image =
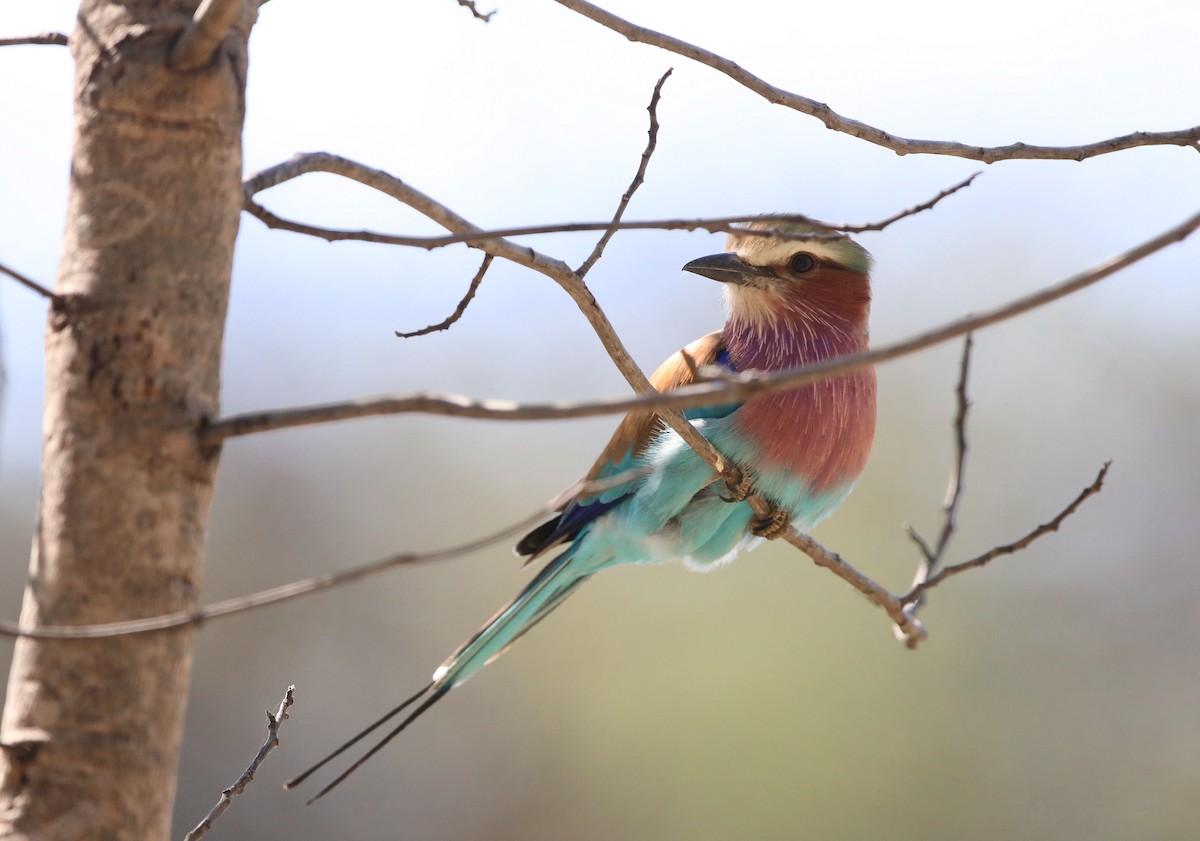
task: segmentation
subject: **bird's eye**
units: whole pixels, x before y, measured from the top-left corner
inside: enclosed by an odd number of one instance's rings
[[[815,259],[808,253],[801,252],[792,256],[789,263],[790,269],[794,272],[800,274],[810,271],[815,265]]]

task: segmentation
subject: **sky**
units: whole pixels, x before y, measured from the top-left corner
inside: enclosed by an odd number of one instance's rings
[[[1108,489],[1037,549],[939,592],[928,612],[932,640],[915,655],[896,646],[884,621],[838,582],[773,545],[707,577],[674,568],[623,570],[601,579],[356,777],[350,790],[308,811],[276,789],[282,779],[412,688],[525,580],[504,547],[205,629],[198,653],[176,828],[201,815],[259,743],[262,711],[296,682],[299,704],[261,785],[230,811],[226,832],[261,838],[387,837],[399,826],[408,838],[814,837],[1183,839],[1194,826],[1200,692],[1196,500],[1200,240],[1192,238],[1081,294],[977,336],[967,497],[957,538],[962,556],[1013,538],[1052,515],[1113,458]],[[244,158],[247,174],[303,151],[330,151],[391,172],[484,227],[608,218],[644,148],[650,90],[667,67],[658,148],[627,219],[792,211],[847,223],[880,220],[982,170],[972,188],[861,242],[875,255],[873,341],[889,342],[1051,284],[1133,246],[1197,212],[1197,149],[1148,147],[1080,162],[976,162],[936,156],[896,156],[757,97],[716,72],[605,30],[548,0],[496,0],[497,15],[484,25],[451,0],[330,4],[277,0],[264,6],[252,37]],[[771,83],[898,135],[982,144],[1070,144],[1198,124],[1195,3],[1019,2],[989,8],[948,2],[800,4],[755,0],[729,5],[646,0],[605,3],[612,12],[723,54]],[[572,303],[544,277],[497,264],[461,322],[448,332],[410,341],[395,337],[448,315],[478,264],[465,247],[428,252],[310,240],[242,219],[225,351],[223,408],[235,412],[421,389],[520,399],[608,397],[627,388]],[[397,417],[251,438],[226,446],[214,509],[206,602],[409,549],[429,549],[477,536],[523,517],[588,468],[615,419],[520,425]],[[898,589],[914,568],[901,524],[933,530],[948,467],[957,347],[948,346],[881,367],[881,422],[872,464],[853,498],[816,536]],[[62,47],[0,49],[0,261],[51,284],[59,254],[70,150],[71,65]],[[644,369],[721,322],[719,292],[678,267],[724,244],[702,232],[618,234],[588,283]],[[16,615],[37,491],[45,304],[16,284],[0,284],[0,338],[8,380],[0,420],[0,546],[11,558],[0,610]],[[324,175],[303,177],[259,196],[275,212],[319,225],[434,234],[433,224],[362,187]],[[73,3],[0,4],[0,35],[71,29]],[[592,248],[590,235],[527,238],[526,243],[574,263]]]

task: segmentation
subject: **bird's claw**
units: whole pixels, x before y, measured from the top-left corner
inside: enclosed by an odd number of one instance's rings
[[[724,501],[733,503],[745,501],[755,490],[754,483],[752,479],[738,468],[731,466],[726,473],[730,474],[725,478],[725,483],[730,495],[722,498]]]
[[[791,514],[786,510],[773,506],[765,515],[754,517],[747,526],[750,534],[770,540],[778,538],[791,527]],[[725,472],[725,483],[730,495],[721,497],[725,502],[736,503],[743,502],[756,492],[755,484],[751,477],[736,466],[730,465]]]
[[[788,530],[791,524],[791,514],[785,510],[780,508],[774,508],[766,515],[752,519],[748,525],[748,529],[751,534],[770,540],[778,538]]]

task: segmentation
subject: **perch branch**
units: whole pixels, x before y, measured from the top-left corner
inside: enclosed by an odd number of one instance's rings
[[[186,835],[184,841],[198,841],[205,836],[228,809],[234,799],[245,791],[258,769],[271,751],[278,747],[278,733],[284,721],[290,717],[288,711],[294,703],[294,686],[289,686],[276,712],[266,711],[268,734],[266,739],[249,765],[232,786],[224,790],[220,799],[198,825]]]
[[[826,568],[848,583],[885,612],[892,621],[899,637],[904,640],[909,648],[916,648],[927,635],[924,627],[901,598],[877,583],[844,560],[839,554],[828,550],[811,537],[793,528],[781,538],[802,551],[818,566]]]
[[[988,147],[950,141],[907,139],[838,114],[826,104],[779,88],[750,73],[734,62],[710,51],[665,34],[636,25],[583,0],[554,0],[561,5],[633,41],[661,48],[717,70],[772,103],[782,105],[818,119],[828,128],[891,150],[900,155],[915,154],[933,154],[961,157],[989,164],[1002,160],[1026,159],[1079,161],[1096,156],[1143,146],[1166,145],[1195,147],[1200,141],[1200,126],[1175,131],[1157,132],[1139,132],[1086,144],[1062,147],[1034,145],[1018,142],[1006,146]]]

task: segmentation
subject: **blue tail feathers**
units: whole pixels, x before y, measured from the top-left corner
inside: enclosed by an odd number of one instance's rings
[[[434,687],[449,689],[461,684],[502,653],[526,632],[544,618],[580,585],[590,577],[591,573],[579,571],[572,561],[577,543],[546,565],[530,582],[515,599],[503,608],[440,666],[433,675]]]

